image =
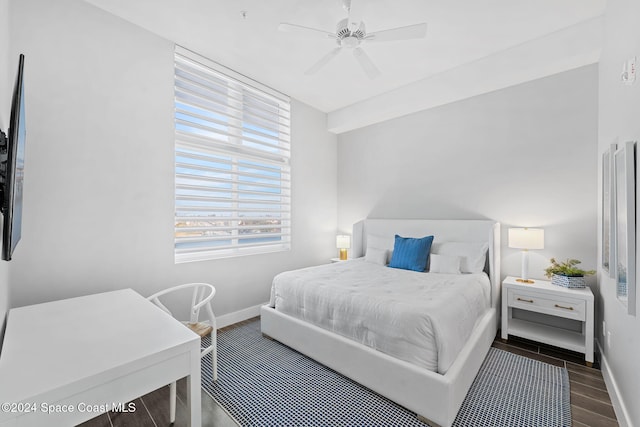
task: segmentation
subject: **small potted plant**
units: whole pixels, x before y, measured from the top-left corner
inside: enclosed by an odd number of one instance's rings
[[[551,278],[551,283],[555,285],[570,288],[584,288],[586,284],[584,277],[586,276],[595,274],[596,270],[582,270],[576,266],[582,262],[575,259],[569,259],[563,262],[559,263],[553,258],[550,259],[551,265],[545,271],[546,277]]]

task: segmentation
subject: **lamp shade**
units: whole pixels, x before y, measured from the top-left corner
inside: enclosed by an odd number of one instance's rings
[[[510,228],[508,231],[508,245],[510,248],[521,249],[544,249],[544,230],[537,228]]]
[[[349,249],[350,245],[351,239],[349,235],[338,235],[336,238],[336,247],[339,249]]]

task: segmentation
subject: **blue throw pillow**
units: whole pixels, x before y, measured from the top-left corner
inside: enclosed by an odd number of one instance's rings
[[[418,271],[422,272],[426,269],[427,261],[434,236],[428,236],[421,238],[405,238],[395,234],[395,240],[393,253],[391,261],[388,266],[394,268]]]

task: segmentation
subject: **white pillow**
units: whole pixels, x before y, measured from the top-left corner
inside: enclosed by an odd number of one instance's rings
[[[384,249],[391,251],[394,245],[394,236],[387,237],[376,235],[367,235],[367,249],[371,247],[373,248]]]
[[[429,272],[436,273],[457,274],[461,273],[460,267],[462,258],[458,256],[440,255],[431,253],[430,258],[430,265]]]
[[[386,251],[386,256],[384,265],[388,264],[388,263],[392,256],[394,243],[394,237],[385,237],[377,235],[367,235],[367,245],[366,249],[365,256],[367,255],[370,249],[380,249]]]
[[[434,242],[432,246],[431,253],[440,255],[457,256],[461,257],[460,269],[462,273],[479,273],[485,270],[486,255],[488,248],[488,243],[453,242]]]
[[[367,247],[367,249],[365,257],[365,261],[368,262],[381,265],[387,265],[388,250],[372,247]]]

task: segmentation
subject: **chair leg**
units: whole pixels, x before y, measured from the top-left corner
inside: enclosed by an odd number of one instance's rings
[[[213,381],[217,381],[217,331],[214,329],[211,334],[212,350],[211,354],[212,358],[212,365]]]
[[[172,382],[170,386],[170,422],[172,425],[175,421],[176,417],[176,401],[177,397],[176,388],[176,382]]]

